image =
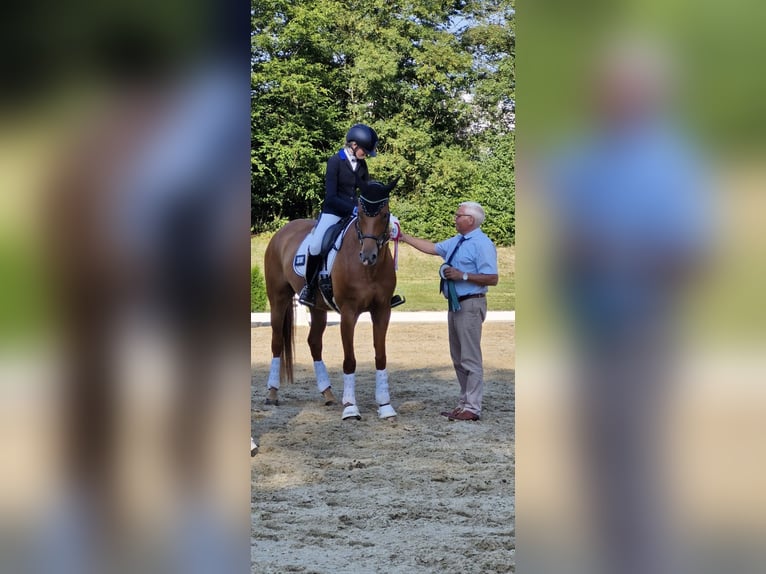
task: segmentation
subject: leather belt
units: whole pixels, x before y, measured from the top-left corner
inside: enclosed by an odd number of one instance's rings
[[[460,302],[464,301],[468,299],[477,298],[483,298],[485,297],[485,293],[478,293],[476,294],[471,294],[458,297],[458,301]]]

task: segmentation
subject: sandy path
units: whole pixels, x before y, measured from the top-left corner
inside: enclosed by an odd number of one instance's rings
[[[357,400],[364,419],[341,422],[341,407],[323,407],[316,389],[311,360],[305,340],[308,328],[298,328],[296,336],[296,382],[282,387],[280,407],[262,406],[270,357],[270,328],[252,328],[253,406],[253,432],[261,447],[258,455],[252,459],[251,539],[252,573],[386,573],[513,572],[515,560],[514,502],[514,345],[512,323],[486,323],[484,329],[485,396],[483,417],[481,422],[449,422],[438,413],[455,405],[458,389],[449,357],[446,324],[392,324],[387,338],[392,402],[399,414],[395,422],[377,420],[374,398],[374,369],[371,327],[360,324],[357,329]],[[340,327],[331,324],[325,335],[325,358],[336,395],[342,394]]]

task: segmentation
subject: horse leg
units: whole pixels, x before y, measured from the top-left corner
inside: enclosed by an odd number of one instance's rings
[[[375,396],[378,407],[379,418],[386,419],[397,416],[396,412],[390,403],[390,398],[388,382],[388,374],[386,368],[387,357],[386,356],[386,336],[391,314],[390,306],[384,308],[371,311],[371,315],[373,331],[373,340],[375,352],[376,376],[376,385]]]
[[[278,392],[280,385],[281,376],[280,374],[283,369],[281,358],[285,350],[285,335],[290,336],[291,334],[285,332],[286,327],[291,326],[286,324],[285,318],[287,313],[292,313],[292,296],[281,295],[270,301],[271,309],[271,321],[272,337],[271,344],[272,358],[267,385],[268,396],[263,403],[267,405],[279,405]]]
[[[341,313],[341,336],[344,353],[343,370],[344,375],[343,402],[344,408],[342,418],[344,420],[351,418],[362,419],[357,406],[356,407],[355,392],[355,375],[356,361],[354,353],[354,335],[355,327],[358,317],[357,312],[350,312],[346,311]]]
[[[332,392],[331,385],[328,372],[322,359],[323,337],[327,321],[327,312],[323,310],[314,307],[310,308],[311,320],[311,325],[308,337],[308,343],[314,363],[314,369],[317,383],[317,387],[325,402],[325,406],[330,406],[335,404],[336,400]]]

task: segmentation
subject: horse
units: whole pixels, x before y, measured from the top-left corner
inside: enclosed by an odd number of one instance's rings
[[[355,398],[355,375],[354,332],[359,316],[368,311],[372,321],[376,374],[376,399],[380,419],[389,419],[397,415],[390,402],[386,364],[386,336],[390,319],[392,297],[396,283],[394,263],[388,244],[391,237],[390,224],[389,194],[397,181],[388,184],[373,181],[360,183],[361,192],[357,202],[357,214],[343,238],[331,271],[332,294],[340,315],[340,327],[343,350],[343,419],[362,419]],[[265,283],[271,310],[272,337],[271,342],[272,359],[267,386],[268,396],[265,403],[279,405],[278,390],[282,381],[293,381],[294,336],[293,298],[302,288],[304,281],[293,269],[293,260],[300,244],[313,227],[315,220],[299,219],[287,223],[270,240],[264,256]],[[330,307],[322,296],[317,296],[316,306],[310,307],[311,323],[307,341],[313,359],[317,386],[326,406],[334,405],[336,401],[322,356],[322,342]]]

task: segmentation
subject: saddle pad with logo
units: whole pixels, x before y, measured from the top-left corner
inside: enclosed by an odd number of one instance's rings
[[[314,227],[301,243],[298,248],[293,263],[294,272],[301,277],[305,277],[305,271],[308,254],[308,246],[309,240],[316,228]],[[343,239],[351,226],[356,220],[356,218],[352,218],[341,233],[338,236],[332,247],[329,251],[326,257],[326,261],[324,266],[321,270],[326,274],[330,274],[334,261],[342,243]]]

